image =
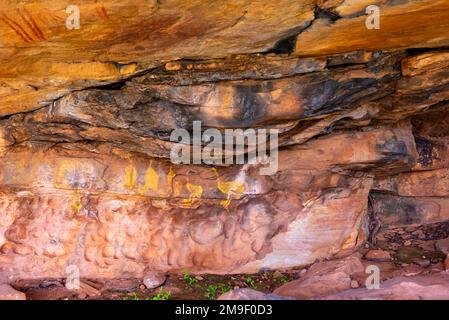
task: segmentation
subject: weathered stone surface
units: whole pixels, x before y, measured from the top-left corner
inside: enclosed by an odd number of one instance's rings
[[[436,242],[435,245],[436,249],[440,250],[443,253],[447,255],[449,254],[449,238],[444,238],[446,239],[441,239]]]
[[[299,280],[295,280],[288,283],[275,290],[274,293],[283,296],[287,296],[294,297],[298,299],[309,299],[349,289],[351,288],[351,274],[363,271],[364,269],[359,257],[355,255],[344,259],[331,261],[321,262],[313,265]]]
[[[0,284],[0,300],[26,300],[26,298],[25,294],[21,292],[16,290],[9,285],[7,284]]]
[[[153,289],[158,287],[162,285],[166,280],[166,275],[162,273],[158,272],[145,272],[143,280],[143,282],[146,288]]]
[[[80,3],[81,29],[66,30],[66,2],[35,0],[22,3],[6,1],[0,14],[0,56],[4,59],[0,72],[0,276],[30,279],[64,277],[68,266],[77,266],[83,278],[144,278],[146,272],[239,273],[300,266],[352,252],[380,227],[431,223],[448,219],[449,105],[448,1],[350,1],[282,0],[275,3],[241,0],[231,4],[217,1],[123,1],[107,0],[99,4]],[[169,137],[174,128],[192,131],[193,121],[201,121],[203,129],[279,129],[278,171],[270,176],[259,175],[260,165],[238,164],[172,164],[169,159],[174,144]],[[316,271],[315,275],[298,280],[310,291],[297,297],[325,294],[315,287],[318,278],[346,289],[356,286],[346,271],[328,274]],[[380,5],[381,30],[368,30],[365,26],[367,5]],[[230,157],[240,156],[252,151],[247,141],[240,142]],[[229,159],[221,150],[216,156]]]
[[[402,61],[402,74],[407,77],[417,76],[415,75],[421,74],[430,70],[436,70],[445,68],[449,66],[449,52],[438,52],[430,54],[426,53],[407,58]]]
[[[0,115],[33,109],[41,103],[54,99],[72,90],[94,85],[113,82],[158,65],[163,61],[197,57],[221,57],[229,54],[240,53],[265,52],[273,48],[280,39],[293,34],[307,25],[313,18],[313,0],[294,2],[287,0],[271,4],[264,1],[237,1],[233,6],[217,2],[207,3],[203,1],[139,1],[127,2],[110,0],[99,3],[77,3],[80,11],[81,24],[79,30],[67,30],[65,23],[67,2],[61,1],[33,0],[18,6],[15,1],[7,1],[2,10],[2,23],[0,29],[2,41],[1,58],[6,62],[0,70],[2,106]]]
[[[373,290],[362,288],[344,291],[336,294],[326,296],[321,299],[338,300],[449,300],[449,276],[444,274],[439,275],[407,277],[399,277],[391,279],[381,283],[380,288],[381,289]]]
[[[252,289],[246,288],[238,288],[240,289],[235,289],[223,294],[216,299],[219,300],[293,300],[293,297],[286,297],[273,294],[268,294],[257,291]]]
[[[445,168],[436,170],[419,172],[405,173],[398,176],[397,181],[397,191],[399,195],[411,197],[432,197],[430,196],[442,197],[449,196],[448,188],[449,178],[449,170]]]
[[[391,259],[389,252],[381,250],[369,250],[365,255],[365,259],[373,261],[390,261]]]
[[[112,277],[125,273],[140,277],[146,267],[160,271],[189,269],[193,272],[253,272],[263,267],[270,268],[310,263],[315,259],[339,252],[343,248],[353,248],[358,242],[359,231],[371,179],[354,179],[342,178],[343,187],[338,186],[338,180],[329,182],[334,186],[326,193],[310,195],[306,189],[302,196],[291,192],[273,190],[267,194],[256,194],[260,188],[255,180],[238,178],[232,181],[246,187],[226,189],[224,180],[214,178],[214,172],[210,172],[211,185],[194,188],[194,180],[180,180],[179,192],[172,188],[173,184],[165,189],[163,177],[158,188],[145,190],[144,185],[154,186],[150,180],[139,182],[139,178],[118,180],[114,192],[114,178],[127,175],[126,166],[109,181],[103,174],[103,185],[92,184],[88,177],[95,177],[95,170],[73,165],[80,159],[64,157],[57,167],[61,175],[54,175],[42,169],[41,174],[57,177],[51,185],[38,186],[32,191],[20,191],[16,193],[3,193],[1,199],[3,213],[1,223],[3,235],[1,251],[4,258],[2,269],[21,277],[62,276],[67,265],[74,264],[79,266],[83,276],[94,276]],[[341,222],[325,224],[337,212]],[[304,225],[310,225],[310,230],[305,233],[301,231]],[[257,184],[247,189],[245,181]],[[164,200],[166,189],[172,196]],[[71,190],[70,183],[78,185],[75,190]],[[299,247],[303,250],[303,255],[297,255]],[[245,192],[255,195],[246,198]],[[59,221],[48,225],[46,221]],[[26,162],[23,168],[31,169]],[[42,168],[54,168],[44,164]],[[346,210],[350,202],[352,210]],[[109,191],[100,188],[107,186]]]
[[[445,221],[449,219],[449,198],[431,197],[404,197],[377,193],[372,195],[371,193],[373,209],[383,226],[397,226],[415,224],[426,224]]]
[[[433,0],[417,1],[409,0],[397,2],[377,1],[364,1],[339,1],[326,10],[333,14],[316,15],[312,25],[297,36],[295,53],[299,55],[316,55],[331,54],[359,50],[394,49],[412,47],[430,47],[447,46],[449,41],[447,32],[449,17],[449,6],[446,0]],[[380,10],[380,29],[368,29],[365,24],[367,18],[366,9],[369,5],[378,5]]]
[[[161,271],[189,269],[193,272],[253,272],[263,268],[276,268],[307,264],[355,247],[363,238],[363,220],[371,178],[345,176],[352,170],[379,168],[387,161],[390,168],[395,162],[399,168],[407,167],[414,154],[413,145],[408,142],[407,127],[400,126],[390,130],[374,130],[357,133],[343,133],[310,141],[301,148],[281,151],[279,157],[279,172],[272,176],[259,176],[256,169],[247,166],[222,168],[217,170],[201,166],[173,165],[167,161],[154,159],[104,146],[99,146],[96,153],[57,147],[48,149],[45,145],[11,148],[5,153],[1,169],[1,184],[11,191],[2,193],[2,234],[1,251],[5,261],[2,268],[18,277],[62,276],[67,265],[74,264],[79,266],[83,276],[113,277],[128,273],[140,278],[145,268]],[[334,152],[322,153],[330,145]],[[45,224],[57,220],[57,224]]]
[[[185,1],[135,1],[131,4],[121,1],[110,0],[97,4],[78,4],[82,23],[79,29],[67,30],[65,23],[68,16],[66,12],[67,3],[60,1],[34,0],[18,5],[13,1],[7,1],[3,7],[0,35],[3,40],[1,54],[5,62],[0,70],[2,106],[0,114],[7,114],[34,109],[39,105],[45,104],[73,90],[121,80],[138,73],[162,66],[168,71],[178,71],[177,59],[223,57],[230,54],[278,52],[291,52],[294,46],[292,38],[299,34],[296,41],[296,54],[303,55],[342,53],[358,50],[373,50],[414,47],[434,47],[447,45],[447,4],[444,0],[434,1],[406,1],[399,3],[381,3],[346,1],[325,4],[318,0],[284,1],[273,3],[241,0],[230,6],[221,2],[205,3],[197,0]],[[374,4],[380,4],[382,25],[380,30],[368,30],[365,26],[365,7]]]

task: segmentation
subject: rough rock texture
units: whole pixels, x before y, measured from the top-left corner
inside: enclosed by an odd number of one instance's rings
[[[275,2],[240,0],[231,4],[220,1],[106,1],[80,4],[81,29],[65,29],[65,1],[34,0],[21,4],[7,0],[0,12],[0,56],[3,60],[0,70],[0,278],[65,278],[68,266],[77,266],[83,278],[144,277],[146,272],[247,273],[267,269],[295,267],[350,253],[381,228],[438,222],[449,219],[449,129],[449,66],[448,1],[353,1],[283,0]],[[279,129],[278,172],[261,176],[258,165],[171,164],[171,131],[182,128],[193,131],[193,121],[201,121],[203,129],[251,128]],[[381,7],[381,30],[367,30],[365,8],[370,3]],[[231,154],[236,157],[252,150],[244,149]]]
[[[242,288],[238,289],[235,289],[223,294],[216,299],[219,300],[293,300],[293,297],[285,297],[273,294],[266,294],[252,289],[246,288]]]
[[[371,289],[363,288],[345,291],[324,297],[321,299],[336,300],[449,300],[449,276],[444,274],[439,275],[408,277],[399,277],[391,279],[381,283],[380,289]]]
[[[341,260],[327,261],[314,264],[299,280],[292,281],[280,287],[273,292],[276,294],[282,296],[287,296],[299,299],[308,299],[333,293],[346,290],[351,288],[351,276],[352,274],[364,271],[363,265],[358,256],[354,255]]]
[[[151,289],[156,288],[162,285],[166,280],[166,275],[161,273],[155,272],[146,272],[143,279],[143,283],[145,287]]]
[[[25,294],[21,292],[16,290],[9,285],[7,284],[0,284],[0,300],[26,300],[26,298]]]
[[[369,250],[365,255],[365,259],[373,261],[390,261],[391,259],[389,252],[381,250]]]

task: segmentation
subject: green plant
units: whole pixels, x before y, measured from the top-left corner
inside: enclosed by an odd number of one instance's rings
[[[187,272],[184,272],[183,277],[183,278],[185,282],[188,286],[191,286],[198,283],[198,280]]]
[[[279,283],[284,284],[288,282],[289,282],[289,278],[285,275],[283,275],[281,276],[276,279]]]
[[[171,296],[171,292],[169,291],[165,291],[161,288],[158,293],[151,298],[151,300],[168,300]]]
[[[205,295],[206,298],[211,300],[216,299],[217,293],[217,289],[219,288],[215,285],[208,285]]]
[[[249,287],[254,289],[255,287],[255,283],[254,279],[250,276],[249,275],[246,279],[246,282]]]
[[[133,293],[128,295],[128,296],[123,298],[123,300],[141,300],[139,296],[134,292]]]
[[[220,283],[219,286],[220,290],[222,294],[230,291],[231,289],[230,283],[229,285],[227,285]]]
[[[216,299],[218,293],[222,293],[221,294],[231,291],[231,287],[224,284],[222,283],[220,283],[216,285],[208,285],[205,295],[205,297],[211,300]]]

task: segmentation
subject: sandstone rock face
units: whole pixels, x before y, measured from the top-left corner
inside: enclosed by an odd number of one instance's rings
[[[305,265],[351,252],[368,238],[374,220],[386,227],[449,220],[448,195],[449,138],[447,109],[449,100],[448,1],[350,1],[282,0],[275,3],[240,0],[231,5],[218,1],[112,1],[79,5],[81,20],[80,29],[66,30],[66,2],[35,0],[21,4],[8,0],[0,14],[1,55],[5,61],[0,68],[0,236],[0,275],[10,279],[61,278],[74,266],[84,278],[143,278],[147,272],[246,273]],[[169,138],[175,128],[195,132],[194,121],[200,121],[203,129],[225,134],[226,129],[276,129],[279,134],[277,171],[269,176],[259,173],[263,165],[247,163],[173,163],[169,156],[178,143]],[[370,3],[381,6],[381,30],[370,30],[365,27],[365,9]],[[240,158],[253,151],[245,139],[229,154],[217,150],[218,159]],[[351,279],[345,274],[343,288],[351,288]]]
[[[25,154],[12,153],[16,159],[4,162],[12,166],[3,170],[3,183],[11,189],[23,189],[24,185],[32,186],[33,190],[3,193],[1,197],[3,237],[1,251],[6,270],[16,271],[16,265],[29,264],[17,275],[21,277],[63,276],[67,265],[77,265],[85,277],[100,271],[101,276],[112,277],[127,273],[140,277],[145,267],[161,271],[189,269],[193,272],[252,272],[263,267],[269,268],[309,263],[337,252],[343,248],[353,248],[357,243],[371,178],[356,179],[337,175],[333,180],[325,176],[323,181],[310,181],[310,171],[293,175],[288,167],[275,176],[252,176],[258,171],[244,168],[212,170],[205,167],[177,167],[165,162],[146,158],[96,157],[91,152],[85,157],[78,151],[61,150],[63,154],[47,150],[38,161],[40,151],[24,149]],[[243,187],[233,192],[224,193],[224,182],[237,183]],[[338,211],[342,222],[322,225],[321,221],[328,221]],[[298,232],[305,226],[311,226],[307,233]],[[296,192],[289,191],[289,183],[296,187]],[[296,252],[301,245],[304,251],[301,255]],[[323,185],[331,190],[322,193]],[[295,177],[290,183],[287,177]],[[51,178],[45,182],[42,177]],[[286,182],[276,185],[282,179]]]
[[[366,288],[345,291],[332,295],[327,296],[321,299],[338,300],[449,300],[449,291],[448,287],[449,275],[440,274],[442,275],[407,277],[399,277],[388,280],[382,283],[380,289],[370,290]]]
[[[445,29],[448,25],[448,3],[444,0],[433,1],[429,0],[423,1],[401,1],[395,2],[362,0],[360,1],[322,1],[331,3],[329,10],[334,14],[323,14],[316,19],[310,27],[298,36],[296,44],[296,53],[303,55],[315,55],[345,52],[355,50],[371,50],[401,48],[411,47],[448,46],[448,38]],[[365,24],[367,8],[370,5],[378,5],[380,10],[380,28],[376,30],[366,28]],[[352,37],[348,37],[348,30],[351,30]],[[426,28],[426,32],[421,31]]]
[[[365,259],[373,261],[381,261],[379,262],[386,261],[390,261],[391,259],[389,252],[380,250],[371,250],[367,252],[365,256]]]

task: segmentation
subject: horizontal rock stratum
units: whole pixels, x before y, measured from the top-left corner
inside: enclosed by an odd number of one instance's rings
[[[207,273],[250,273],[265,269],[291,268],[352,252],[367,240],[372,229],[373,213],[385,225],[425,224],[449,219],[448,165],[449,161],[449,31],[449,7],[447,1],[320,1],[312,0],[248,1],[107,1],[79,3],[80,29],[67,30],[66,1],[32,1],[21,4],[8,0],[0,10],[0,98],[0,277],[25,279],[65,277],[69,265],[78,267],[83,278],[142,277],[148,271]],[[169,138],[174,129],[193,130],[193,121],[200,121],[203,127],[222,133],[227,129],[277,129],[279,133],[278,169],[274,175],[261,175],[257,164],[174,164],[169,157],[175,143]],[[381,29],[366,29],[367,5],[379,5]]]

